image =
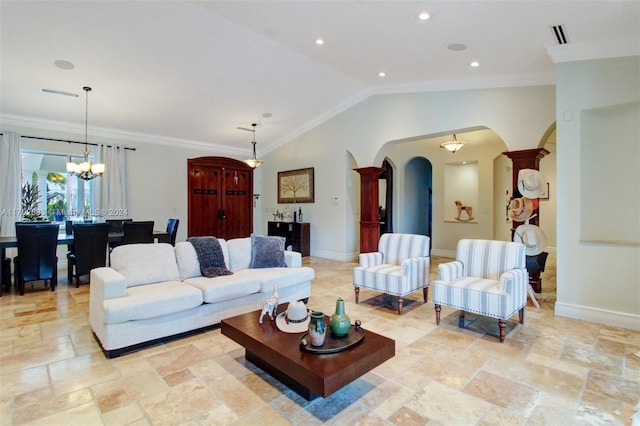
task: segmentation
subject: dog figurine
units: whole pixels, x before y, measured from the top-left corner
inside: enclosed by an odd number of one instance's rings
[[[277,285],[274,284],[274,288],[272,296],[271,296],[265,300],[263,306],[259,320],[259,323],[262,324],[263,322],[263,317],[268,313],[271,320],[274,320],[278,305]]]
[[[455,200],[455,204],[457,208],[457,215],[456,220],[465,221],[469,221],[473,219],[472,211],[472,207],[463,205],[463,203],[459,200]],[[466,220],[461,219],[461,216],[462,212],[465,212],[467,216]]]

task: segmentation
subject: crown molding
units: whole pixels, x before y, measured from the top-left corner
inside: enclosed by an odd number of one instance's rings
[[[417,82],[397,85],[377,86],[371,89],[372,94],[392,94],[443,91],[452,91],[484,89],[518,87],[551,85],[555,85],[555,72],[548,72],[544,73],[533,73],[514,75],[507,75],[491,77],[467,79],[447,79]]]
[[[247,155],[247,150],[230,147],[206,142],[139,133],[122,131],[120,130],[89,126],[89,132],[93,140],[92,143],[96,143],[94,139],[101,139],[111,141],[121,141],[127,143],[136,142],[140,143],[184,148],[188,147],[213,152],[223,152],[226,154],[233,154],[241,156]],[[0,118],[0,127],[4,128],[8,126],[30,128],[52,132],[61,132],[78,135],[84,138],[84,126],[67,122],[42,119],[31,117],[3,114]]]
[[[601,42],[585,43],[570,43],[562,45],[547,47],[547,52],[555,64],[556,63],[585,60],[590,60],[632,56],[636,56],[640,55],[640,37],[636,38],[627,38]]]

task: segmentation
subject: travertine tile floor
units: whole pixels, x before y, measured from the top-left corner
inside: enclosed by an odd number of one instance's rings
[[[0,424],[87,425],[135,425],[284,424],[305,425],[324,424],[543,425],[628,424],[640,392],[640,359],[633,355],[640,350],[640,332],[553,316],[555,289],[555,266],[552,258],[543,277],[543,291],[540,310],[528,302],[524,325],[517,324],[517,315],[512,319],[504,345],[480,330],[496,330],[495,321],[480,319],[471,325],[476,331],[457,328],[457,312],[443,308],[443,323],[437,328],[432,301],[424,305],[416,292],[402,316],[396,315],[391,299],[363,289],[360,306],[354,304],[351,274],[354,263],[308,258],[304,261],[316,270],[309,307],[331,314],[337,297],[344,297],[348,316],[362,321],[363,327],[396,339],[396,356],[328,398],[306,401],[246,361],[241,347],[221,335],[219,328],[110,360],[105,358],[94,340],[88,323],[89,285],[68,286],[63,278],[55,294],[37,287],[21,297],[4,293],[0,300]],[[432,279],[436,276],[436,263],[449,259],[432,257]]]

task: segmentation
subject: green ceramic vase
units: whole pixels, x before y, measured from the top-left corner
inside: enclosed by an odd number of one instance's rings
[[[309,335],[311,342],[311,346],[322,346],[324,342],[326,333],[326,326],[324,318],[324,313],[315,311],[311,313],[311,319],[309,325]]]
[[[339,298],[336,303],[336,310],[334,314],[330,317],[330,328],[335,337],[336,336],[339,337],[347,335],[349,331],[351,326],[350,319],[345,313],[344,299]]]

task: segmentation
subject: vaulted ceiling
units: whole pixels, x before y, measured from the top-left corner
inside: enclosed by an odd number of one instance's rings
[[[89,141],[104,138],[209,146],[240,155],[250,151],[251,134],[237,129],[257,123],[258,152],[267,152],[370,95],[397,92],[554,84],[554,64],[547,49],[570,49],[583,55],[593,46],[636,45],[640,36],[640,2],[630,1],[182,1],[0,1],[0,119],[4,125],[25,125],[75,133],[84,140],[85,98],[82,86],[92,86],[89,96]],[[561,26],[568,43],[560,47],[552,26]],[[79,97],[41,92],[43,87],[73,94]],[[429,20],[418,19],[420,12],[429,12]]]

